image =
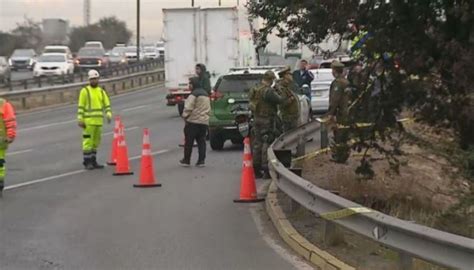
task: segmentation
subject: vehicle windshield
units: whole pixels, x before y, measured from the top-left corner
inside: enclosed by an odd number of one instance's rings
[[[127,49],[124,47],[114,47],[111,52],[111,54],[117,56],[125,53]]]
[[[67,50],[66,49],[58,48],[46,48],[44,51],[44,53],[67,53]]]
[[[53,62],[66,62],[66,57],[63,55],[42,55],[38,60],[38,62],[42,63]]]
[[[87,42],[86,47],[93,48],[101,48],[101,44],[99,43],[88,43]]]
[[[246,74],[244,75],[227,75],[222,78],[217,86],[217,90],[220,92],[243,92],[248,91],[262,80],[263,76],[262,74]]]
[[[21,57],[31,57],[35,55],[35,52],[33,50],[27,49],[22,49],[20,50],[15,50],[12,56]]]
[[[82,57],[87,56],[102,56],[106,53],[103,50],[99,49],[94,49],[88,48],[86,49],[82,49],[78,52],[78,56]]]
[[[126,50],[126,52],[136,52],[137,51],[137,47],[127,47]]]
[[[145,48],[145,52],[156,52],[156,49],[154,48]]]

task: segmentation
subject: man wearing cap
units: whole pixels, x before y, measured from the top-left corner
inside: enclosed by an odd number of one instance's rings
[[[249,93],[249,105],[254,118],[252,133],[252,146],[254,171],[257,178],[269,178],[267,152],[268,146],[273,142],[277,135],[276,128],[276,124],[278,109],[278,105],[285,104],[289,101],[282,98],[272,87],[274,81],[276,77],[272,71],[267,71],[264,75],[261,83],[251,89]]]
[[[344,65],[338,61],[334,61],[331,65],[332,73],[335,78],[330,87],[329,108],[326,116],[330,125],[337,122],[334,129],[334,145],[332,146],[333,160],[339,163],[345,163],[349,157],[349,147],[347,144],[348,136],[348,132],[346,128],[340,128],[348,124],[348,116],[349,96],[350,92],[349,85],[349,81],[344,76]]]
[[[79,95],[77,119],[78,119],[78,124],[83,130],[82,146],[84,159],[83,164],[87,170],[100,169],[104,168],[104,166],[97,163],[97,151],[101,141],[101,137],[104,115],[110,125],[112,114],[110,100],[105,90],[98,85],[100,74],[95,70],[90,70],[88,73],[88,77],[90,84],[82,89]]]
[[[290,67],[288,67],[278,73],[280,78],[277,82],[276,87],[277,93],[284,99],[290,101],[286,103],[279,105],[280,116],[281,116],[283,132],[286,132],[293,129],[297,127],[299,123],[298,122],[300,111],[300,106],[297,95],[292,91],[293,83],[294,85],[293,76]]]

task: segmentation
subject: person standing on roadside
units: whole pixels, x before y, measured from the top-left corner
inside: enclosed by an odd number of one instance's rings
[[[293,73],[293,79],[294,83],[298,86],[298,90],[302,90],[303,85],[308,85],[310,88],[311,84],[311,83],[314,79],[314,77],[313,73],[309,70],[309,66],[307,61],[303,59],[302,59],[299,64],[299,70],[295,70]],[[308,98],[311,102],[311,93],[304,93]]]
[[[9,102],[2,98],[0,98],[0,160],[0,197],[2,197],[4,187],[4,183],[6,175],[6,153],[9,145],[15,140],[16,134],[16,129],[17,125],[16,120],[15,111],[13,107]]]
[[[299,126],[300,106],[298,97],[292,90],[292,86],[294,82],[290,67],[288,67],[278,73],[280,79],[277,81],[276,86],[277,93],[285,100],[292,100],[284,104],[279,105],[280,117],[281,117],[283,133],[295,128]]]
[[[211,93],[211,89],[210,76],[209,72],[207,70],[206,66],[203,64],[200,63],[196,65],[195,70],[196,75],[199,79],[201,88],[203,89],[209,94]]]
[[[102,129],[104,116],[110,125],[112,118],[112,112],[109,98],[105,90],[98,85],[100,74],[95,70],[90,70],[88,73],[89,85],[81,89],[79,96],[77,118],[79,127],[83,129],[82,141],[83,157],[83,165],[87,170],[102,169],[105,167],[97,162],[97,151],[101,142]]]
[[[210,105],[210,100],[208,92],[202,88],[200,77],[194,77],[190,79],[191,93],[186,100],[184,110],[182,116],[185,121],[185,125],[184,132],[185,136],[184,157],[179,162],[180,166],[189,167],[194,141],[197,141],[199,156],[196,165],[198,167],[205,167],[206,149],[206,136],[209,123],[209,117],[211,108]]]

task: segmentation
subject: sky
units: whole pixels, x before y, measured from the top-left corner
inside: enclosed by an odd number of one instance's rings
[[[83,25],[83,0],[0,0],[0,31],[8,31],[14,29],[17,22],[22,22],[26,16],[40,22],[44,18],[60,18],[68,20],[72,26]],[[141,0],[141,35],[149,42],[157,40],[161,37],[162,25],[162,8],[185,7],[191,7],[191,0]],[[93,23],[106,16],[115,16],[122,20],[126,21],[128,27],[135,32],[136,26],[136,0],[91,0],[91,22]],[[218,0],[195,0],[195,6],[212,7],[218,5]],[[223,6],[236,6],[237,0],[221,0]],[[240,0],[242,8],[245,0]]]

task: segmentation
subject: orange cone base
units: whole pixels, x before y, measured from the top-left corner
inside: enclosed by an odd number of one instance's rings
[[[124,172],[120,173],[113,173],[114,176],[121,176],[128,175],[132,175],[135,173],[131,172]]]
[[[156,184],[134,184],[133,187],[138,188],[145,188],[160,187],[163,185],[159,183],[154,183]]]
[[[116,164],[116,162],[107,162],[106,164],[110,166],[115,166]]]
[[[235,204],[236,203],[254,203],[261,202],[265,201],[265,198],[257,198],[259,197],[252,199],[237,199],[233,200]]]

